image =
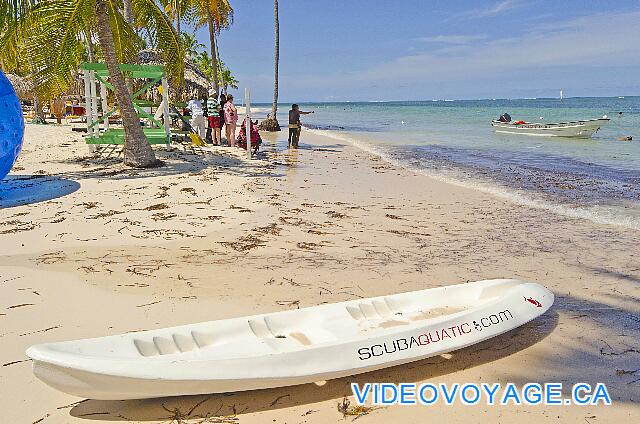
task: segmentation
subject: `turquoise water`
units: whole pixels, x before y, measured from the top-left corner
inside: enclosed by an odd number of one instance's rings
[[[451,182],[483,190],[514,201],[548,209],[558,213],[590,219],[600,222],[640,229],[640,97],[610,98],[533,99],[357,103],[318,103],[301,105],[301,109],[316,111],[313,115],[303,116],[303,123],[312,131],[320,132],[342,142],[348,142],[379,155],[390,162]],[[553,122],[597,118],[606,115],[612,120],[590,139],[555,138],[497,134],[492,131],[490,121],[507,111],[514,120]],[[634,141],[620,141],[616,138],[632,135]],[[286,112],[289,105],[282,105],[280,112]]]

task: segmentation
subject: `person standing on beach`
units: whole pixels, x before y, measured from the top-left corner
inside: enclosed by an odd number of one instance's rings
[[[187,107],[191,112],[191,116],[190,125],[200,138],[205,139],[206,135],[206,128],[204,115],[204,111],[202,106],[202,102],[198,99],[193,99],[188,102]]]
[[[299,111],[299,105],[293,104],[291,109],[289,112],[289,130],[288,143],[289,147],[298,148],[300,134],[301,130],[300,115],[304,115],[314,113],[313,111]]]
[[[221,136],[220,113],[220,106],[218,102],[217,92],[213,89],[209,90],[209,97],[207,103],[208,119],[209,127],[211,131],[212,145],[221,145]]]
[[[225,122],[224,107],[227,101],[225,93],[221,93],[220,96],[219,105],[220,129],[224,129],[226,130]],[[230,143],[227,139],[227,145],[230,145]]]
[[[237,113],[237,109],[233,103],[233,96],[230,94],[228,94],[226,100],[224,108],[225,122],[226,134],[229,145],[235,147],[237,143],[235,137],[236,128],[236,124],[238,119]]]

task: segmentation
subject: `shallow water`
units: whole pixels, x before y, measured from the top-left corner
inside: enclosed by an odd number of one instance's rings
[[[302,110],[314,110],[316,114],[303,116],[303,123],[312,130],[355,145],[379,155],[390,162],[452,182],[490,192],[517,202],[545,208],[567,215],[591,219],[597,222],[617,224],[640,229],[640,97],[593,98],[492,100],[302,104]],[[596,118],[606,115],[612,120],[590,139],[578,139],[495,134],[489,122],[507,111],[516,120],[553,122]],[[616,138],[633,135],[634,141],[620,141]],[[289,105],[282,105],[279,111],[286,112]],[[280,122],[286,122],[284,113]]]

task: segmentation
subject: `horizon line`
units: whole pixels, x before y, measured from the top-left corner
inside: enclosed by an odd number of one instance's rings
[[[302,101],[278,101],[278,105],[285,104],[294,104],[292,103],[303,104],[332,103],[388,103],[411,102],[443,102],[466,101],[484,101],[513,100],[561,100],[560,97],[514,97],[512,98],[470,98],[440,99],[405,100],[327,100],[312,101],[310,100]],[[575,96],[563,97],[562,100],[594,98],[603,99],[623,99],[627,98],[640,97],[640,94],[634,94],[632,95],[591,96]],[[269,101],[252,101],[252,104],[273,104],[273,100]],[[244,100],[239,95],[237,100]]]

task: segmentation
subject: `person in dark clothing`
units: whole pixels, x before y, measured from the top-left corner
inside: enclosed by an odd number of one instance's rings
[[[300,115],[304,115],[314,113],[313,111],[299,111],[299,105],[293,104],[289,113],[289,130],[288,143],[289,147],[298,148],[300,134],[301,130]]]
[[[511,116],[507,113],[505,113],[499,117],[498,121],[501,122],[511,122]]]

